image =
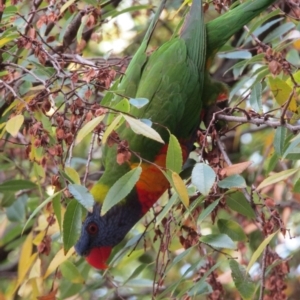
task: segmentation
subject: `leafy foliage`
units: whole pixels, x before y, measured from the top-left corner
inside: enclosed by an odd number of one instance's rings
[[[215,62],[209,62],[212,77],[228,84],[230,90],[228,107],[221,101],[200,125],[189,160],[184,164],[182,150],[176,137],[171,134],[167,150],[167,168],[159,170],[168,178],[170,188],[120,245],[114,247],[109,269],[100,275],[89,267],[83,259],[75,255],[73,246],[79,235],[82,219],[94,203],[88,188],[101,176],[101,143],[116,144],[115,129],[124,123],[134,132],[163,144],[162,138],[153,127],[151,119],[137,119],[129,114],[131,105],[138,109],[147,105],[147,98],[125,98],[112,107],[107,106],[114,95],[122,96],[122,90],[118,90],[119,75],[124,73],[129,60],[140,40],[140,28],[146,28],[146,21],[154,4],[140,5],[106,1],[79,1],[56,1],[51,5],[45,1],[8,1],[0,10],[0,141],[1,148],[0,185],[0,298],[13,299],[16,293],[22,299],[64,299],[74,296],[89,300],[92,296],[101,299],[122,299],[134,296],[138,299],[226,299],[233,299],[237,293],[244,299],[275,299],[298,298],[296,293],[299,259],[298,249],[300,182],[299,178],[300,138],[299,111],[300,91],[300,39],[299,10],[289,8],[289,1],[280,1],[254,20],[219,51]],[[103,214],[127,195],[141,175],[141,167],[137,165],[112,186],[102,208]],[[169,38],[182,19],[183,12],[171,2],[166,10],[163,23],[156,28],[151,44],[153,50]],[[213,19],[232,2],[224,1],[205,1],[206,19]],[[121,141],[123,147],[116,159],[121,165],[133,154],[125,141]],[[123,27],[126,22],[132,23],[132,35],[129,39]],[[132,46],[118,50],[114,41],[121,41]],[[108,44],[114,55],[110,55]]]

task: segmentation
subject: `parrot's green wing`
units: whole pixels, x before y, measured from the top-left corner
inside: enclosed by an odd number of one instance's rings
[[[179,140],[189,139],[199,123],[202,104],[201,98],[203,89],[205,68],[206,48],[206,36],[205,27],[203,21],[202,6],[201,1],[193,1],[190,14],[186,18],[179,36],[170,40],[153,53],[146,64],[136,95],[138,97],[144,97],[150,100],[149,104],[142,109],[132,108],[131,112],[135,117],[150,119],[154,122],[160,124],[153,127],[160,133],[166,143],[170,135],[166,129],[161,126],[167,127]],[[162,147],[159,143],[144,137],[138,136],[132,137],[129,132],[126,137],[131,140],[133,145],[136,150],[143,154],[146,159],[152,161]]]
[[[202,10],[202,4],[201,0],[195,0],[192,5],[191,13],[187,16],[179,36],[172,39],[164,44],[148,57],[145,53],[152,30],[148,31],[141,47],[131,62],[120,84],[120,89],[125,90],[124,97],[145,98],[149,100],[148,104],[142,108],[131,107],[130,114],[139,119],[148,119],[157,124],[152,127],[161,135],[164,141],[168,142],[169,134],[166,127],[179,139],[185,140],[190,138],[200,121],[201,101],[204,79],[206,54],[205,50],[206,40],[205,29]],[[116,131],[121,139],[128,141],[130,150],[138,153],[140,157],[133,155],[129,163],[118,165],[116,161],[117,145],[110,147],[104,144],[103,151],[103,162],[106,170],[98,183],[93,187],[92,192],[97,201],[102,202],[108,188],[142,158],[154,163],[157,156],[161,151],[163,145],[142,135],[136,135],[124,122]],[[111,101],[112,105],[123,99],[118,96]],[[154,27],[156,20],[149,26]],[[155,18],[159,18],[157,13]]]
[[[138,86],[141,79],[142,73],[143,68],[148,58],[146,52],[147,48],[153,32],[158,21],[161,13],[165,6],[166,0],[162,0],[154,16],[144,37],[142,43],[130,63],[120,83],[119,88],[126,97],[135,97]],[[116,101],[120,100],[120,97],[117,97]]]

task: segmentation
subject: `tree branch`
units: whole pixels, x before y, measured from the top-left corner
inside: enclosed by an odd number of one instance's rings
[[[298,133],[299,130],[300,132],[300,125],[292,125],[288,123],[282,124],[281,121],[276,121],[267,119],[263,117],[254,117],[256,118],[251,117],[250,119],[246,117],[236,116],[231,116],[223,114],[216,114],[215,118],[218,120],[224,120],[228,122],[234,122],[243,124],[250,123],[248,124],[253,124],[258,126],[262,125],[266,125],[275,129],[281,126],[286,127],[286,128],[294,133]]]

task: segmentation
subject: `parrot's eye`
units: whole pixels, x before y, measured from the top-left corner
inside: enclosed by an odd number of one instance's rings
[[[88,233],[92,235],[94,235],[98,233],[98,225],[95,223],[90,223],[87,228]]]

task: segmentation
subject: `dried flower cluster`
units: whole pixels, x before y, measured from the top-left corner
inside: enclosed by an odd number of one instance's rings
[[[264,296],[263,300],[286,300],[287,298],[285,291],[287,287],[285,281],[286,277],[290,270],[289,266],[287,261],[282,261],[278,255],[274,252],[268,251],[266,258],[266,266],[272,266],[271,272],[267,275],[265,286],[266,290],[266,294]]]
[[[264,53],[265,55],[265,59],[268,63],[269,69],[271,73],[275,76],[280,74],[282,71],[286,74],[290,74],[291,70],[291,66],[290,64],[285,58],[282,52],[277,52],[273,50],[273,49],[269,47],[264,52],[263,48],[259,47],[257,51],[257,53]]]

